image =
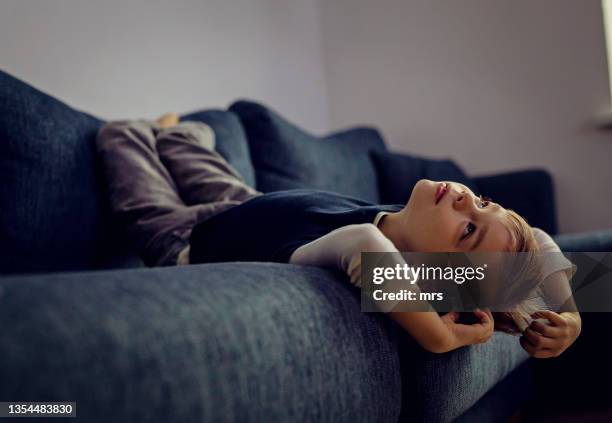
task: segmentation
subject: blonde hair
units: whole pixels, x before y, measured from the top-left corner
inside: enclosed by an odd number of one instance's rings
[[[539,250],[538,244],[533,230],[526,220],[517,213],[510,209],[506,209],[506,222],[504,222],[506,227],[512,236],[512,244],[507,251],[512,252],[535,252]]]
[[[519,267],[512,272],[516,275],[509,289],[510,294],[508,298],[512,298],[512,302],[507,304],[510,314],[520,330],[522,331],[530,324],[530,315],[546,306],[543,300],[540,285],[542,278],[541,260],[538,254],[539,248],[533,229],[524,218],[513,210],[507,209],[505,225],[512,237],[512,241],[507,251],[518,253],[527,253],[518,261]]]

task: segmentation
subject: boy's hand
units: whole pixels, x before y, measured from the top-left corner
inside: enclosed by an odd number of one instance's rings
[[[578,313],[568,312],[560,314],[548,310],[535,312],[532,317],[536,319],[546,319],[550,322],[547,324],[537,321],[533,321],[525,331],[520,339],[521,346],[532,356],[538,358],[546,358],[557,357],[569,347],[577,338],[581,330],[581,320]]]
[[[178,124],[180,120],[180,117],[175,113],[167,113],[155,120],[162,129],[164,129],[169,128]]]
[[[454,336],[458,347],[472,344],[483,343],[487,341],[492,336],[494,328],[494,322],[493,317],[490,311],[476,310],[473,312],[480,322],[472,324],[465,324],[457,323],[459,316],[459,312],[450,312],[442,316],[441,318],[443,322]]]

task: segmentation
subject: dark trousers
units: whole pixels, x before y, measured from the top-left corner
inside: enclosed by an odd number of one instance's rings
[[[197,122],[182,122],[172,128],[161,129],[155,123],[143,120],[110,122],[101,128],[97,137],[97,151],[103,166],[109,193],[112,213],[135,243],[144,262],[149,266],[175,265],[180,252],[188,247],[192,228],[197,224],[223,211],[261,194],[246,184],[236,170],[214,150],[214,133],[207,125]]]

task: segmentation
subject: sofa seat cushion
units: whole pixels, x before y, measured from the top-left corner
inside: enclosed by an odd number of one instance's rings
[[[258,189],[264,192],[292,189],[306,188],[332,191],[376,203],[380,200],[377,186],[376,171],[368,153],[372,151],[385,151],[385,145],[377,130],[370,128],[355,128],[321,137],[315,136],[296,126],[265,106],[250,101],[240,101],[233,104],[229,109],[239,116],[247,134],[251,155],[255,170]]]
[[[435,181],[453,181],[462,183],[477,193],[476,186],[473,182],[454,161],[446,159],[433,159],[386,151],[374,151],[371,155],[377,171],[381,201],[386,204],[405,204],[410,197],[414,185],[421,179],[429,179]]]

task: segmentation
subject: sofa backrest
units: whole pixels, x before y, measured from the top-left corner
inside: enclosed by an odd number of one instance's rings
[[[124,237],[124,231],[115,225],[110,215],[104,177],[95,153],[95,135],[104,121],[79,111],[15,78],[0,70],[0,261],[0,273],[22,273],[142,266],[130,244]],[[247,183],[254,184],[254,171],[251,165],[247,142],[239,119],[231,113],[217,109],[190,114],[183,118],[205,122],[215,130],[217,149],[243,176]]]
[[[101,120],[75,110],[5,73],[0,72],[0,172],[2,179],[0,186],[0,247],[0,273],[88,269],[96,266],[106,237],[104,199],[99,195],[101,183],[94,159],[94,139]]]
[[[235,103],[228,109],[238,115],[247,134],[252,161],[255,168],[257,190],[265,192],[305,188],[332,191],[376,203],[380,201],[376,170],[370,156],[370,152],[387,150],[381,134],[375,129],[367,127],[352,128],[323,136],[316,136],[292,123],[270,108],[252,101],[241,100]]]

